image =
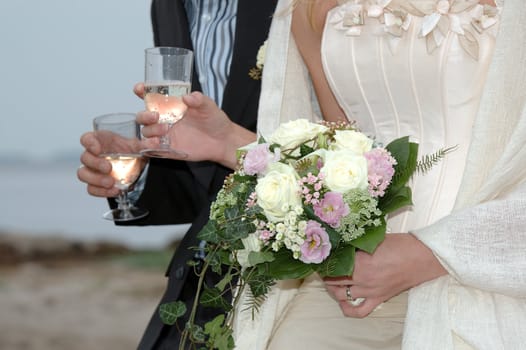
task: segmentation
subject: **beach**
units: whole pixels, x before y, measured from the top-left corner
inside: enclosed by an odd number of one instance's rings
[[[171,253],[169,249],[141,251],[129,249],[123,246],[69,241],[54,237],[25,238],[20,235],[8,236],[0,234],[0,251],[4,259],[0,261],[0,343],[0,349],[13,350],[77,350],[110,349],[114,350],[135,349],[151,315],[155,310],[165,287],[164,270]],[[47,245],[48,249],[37,248]],[[4,258],[11,255],[10,260]]]
[[[44,160],[36,162],[0,162],[0,350],[7,350],[123,350],[135,349],[142,334],[163,293],[166,281],[164,275],[175,245],[187,229],[187,225],[154,226],[140,227],[117,226],[113,222],[102,219],[101,214],[108,209],[106,199],[88,196],[85,186],[76,178],[77,160]]]

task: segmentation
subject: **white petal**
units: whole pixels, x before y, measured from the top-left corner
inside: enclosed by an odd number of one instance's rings
[[[484,9],[482,5],[478,4],[470,11],[470,16],[471,14],[472,18],[479,19],[484,13]]]
[[[361,34],[361,26],[354,26],[352,27],[351,27],[346,31],[346,35],[351,36],[360,36]]]
[[[381,16],[383,12],[383,8],[381,6],[377,5],[372,5],[368,8],[367,13],[368,17],[377,18]]]
[[[385,13],[384,15],[384,19],[386,26],[391,26],[396,24],[397,22],[398,17],[397,17],[390,13]]]
[[[408,30],[410,25],[412,21],[412,15],[408,14],[402,26],[402,28],[406,31]]]
[[[441,17],[441,15],[437,13],[432,13],[431,15],[427,15],[423,17],[422,23],[421,34],[422,36],[426,36],[435,28]]]
[[[463,35],[464,35],[464,30],[463,30],[461,22],[459,16],[455,15],[451,15],[449,16],[450,22],[450,30],[458,34]]]
[[[485,17],[481,20],[481,24],[484,29],[486,29],[494,25],[498,21],[496,17]]]
[[[439,47],[443,42],[445,40],[445,36],[438,30],[434,30],[432,33],[432,35],[433,37],[437,47]]]
[[[448,13],[450,8],[450,4],[448,0],[440,0],[437,4],[437,8],[436,6],[437,11],[441,14],[446,14]]]

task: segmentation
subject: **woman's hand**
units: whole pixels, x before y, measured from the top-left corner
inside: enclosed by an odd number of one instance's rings
[[[232,122],[224,112],[208,97],[197,91],[182,97],[188,108],[183,118],[170,128],[165,124],[157,124],[158,114],[154,112],[142,112],[138,114],[137,121],[143,125],[142,134],[149,139],[145,140],[146,147],[156,147],[159,141],[158,137],[170,132],[171,146],[188,154],[187,160],[194,161],[211,160],[233,169],[237,165],[236,152],[238,148],[256,140],[256,134]],[[135,88],[136,94],[141,95],[141,88]]]
[[[327,291],[339,304],[345,316],[361,318],[367,316],[380,304],[410,288],[446,274],[445,270],[430,250],[411,234],[387,234],[385,240],[380,244],[372,255],[358,250],[355,257],[355,266],[353,275],[349,277],[329,278],[325,279]],[[353,306],[348,299],[348,293],[353,298],[366,298],[359,306]],[[349,285],[349,293],[346,291]]]

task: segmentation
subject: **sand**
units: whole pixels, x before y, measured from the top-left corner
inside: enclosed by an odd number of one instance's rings
[[[88,350],[101,349],[122,350],[135,349],[151,315],[154,311],[165,287],[164,269],[159,266],[155,268],[139,267],[118,258],[100,257],[94,256],[90,258],[84,257],[80,259],[69,258],[37,260],[0,265],[0,350]]]

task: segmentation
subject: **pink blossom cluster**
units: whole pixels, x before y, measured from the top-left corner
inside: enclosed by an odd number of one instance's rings
[[[255,191],[249,195],[249,196],[247,200],[246,205],[247,208],[251,208],[255,206],[256,205],[256,201],[257,195]]]
[[[374,148],[364,154],[364,155],[368,163],[368,184],[369,182],[368,190],[372,197],[382,197],[385,193],[385,191],[390,184],[395,171],[393,166],[397,164],[397,162],[387,150],[383,148]]]
[[[321,173],[316,176],[309,172],[308,174],[299,180],[299,182],[301,189],[301,193],[304,198],[304,204],[309,205],[314,205],[319,203],[319,199],[321,195],[320,191],[322,190],[323,184],[323,174]]]
[[[266,222],[261,220],[257,225],[256,231],[257,235],[257,236],[262,242],[267,243],[271,238],[275,236],[276,232],[268,229],[267,223]]]

